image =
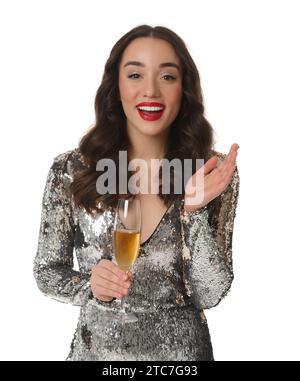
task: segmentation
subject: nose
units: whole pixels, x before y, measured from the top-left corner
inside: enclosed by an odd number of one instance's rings
[[[143,90],[144,94],[144,96],[150,98],[159,97],[160,95],[160,90],[155,78],[149,77],[146,79],[144,83],[145,85]]]

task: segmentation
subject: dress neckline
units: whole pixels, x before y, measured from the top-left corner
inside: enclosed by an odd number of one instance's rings
[[[167,209],[160,220],[151,234],[147,239],[147,240],[142,243],[140,243],[140,247],[142,248],[143,247],[147,244],[149,243],[149,242],[153,237],[156,233],[162,221],[165,217],[173,205],[173,202]]]

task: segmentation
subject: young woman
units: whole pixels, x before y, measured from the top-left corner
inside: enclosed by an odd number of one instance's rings
[[[239,188],[239,179],[236,163],[238,145],[234,143],[227,155],[213,151],[213,130],[204,116],[204,108],[198,71],[182,39],[167,27],[142,25],[131,30],[116,43],[105,66],[102,82],[96,94],[95,105],[96,119],[95,124],[80,141],[79,147],[59,155],[55,158],[48,175],[44,192],[38,249],[34,265],[34,273],[38,286],[43,293],[60,301],[81,306],[79,321],[67,360],[214,360],[209,331],[203,310],[216,306],[229,290],[233,279],[232,260],[232,238]],[[129,192],[124,197],[130,198],[139,197],[142,211],[141,246],[133,271],[127,275],[112,259],[112,229],[118,199],[125,195],[118,194],[98,194],[95,183],[101,172],[96,170],[97,161],[104,158],[113,159],[119,169],[119,151],[127,151],[129,160],[140,158],[150,164],[152,159],[204,159],[204,164],[199,170],[193,167],[193,176],[184,186],[181,195],[173,191],[165,194],[160,190],[164,180],[161,171],[157,174],[160,181],[159,193],[134,195]],[[138,315],[138,322],[123,325],[113,318],[111,312],[118,312],[120,301],[125,295],[130,309]],[[204,176],[203,199],[198,203],[190,203],[188,190],[201,170]],[[80,271],[73,270],[73,251],[74,247]],[[169,182],[174,185],[174,175]]]

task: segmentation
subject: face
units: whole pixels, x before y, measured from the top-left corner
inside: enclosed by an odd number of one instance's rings
[[[129,44],[123,53],[119,68],[119,86],[120,98],[124,112],[127,118],[127,128],[132,133],[137,132],[147,135],[160,135],[167,131],[170,126],[175,119],[180,109],[182,93],[182,69],[179,59],[172,46],[166,40],[143,37],[134,40]],[[165,106],[162,112],[148,114],[138,110],[137,105],[143,102],[154,102]],[[135,64],[127,64],[131,61],[135,61]],[[160,65],[164,63],[172,63],[169,65]]]

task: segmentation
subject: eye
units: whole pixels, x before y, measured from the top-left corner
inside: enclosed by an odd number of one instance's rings
[[[167,79],[167,81],[172,81],[176,79],[174,76],[170,75],[165,75],[161,77],[164,78],[166,77],[170,79]],[[136,79],[138,78],[133,76],[137,76],[139,77],[140,75],[136,73],[129,75],[128,78],[135,79]]]
[[[137,75],[138,76],[140,75],[136,73],[129,75],[128,78],[132,78],[132,77]],[[134,77],[133,79],[135,79]]]
[[[162,77],[167,77],[172,78],[169,80],[175,80],[176,78],[171,75],[165,75]]]

